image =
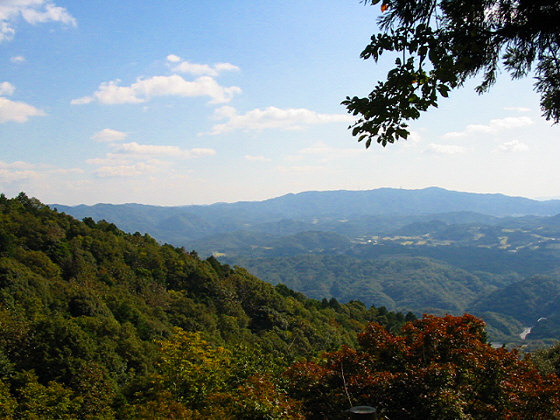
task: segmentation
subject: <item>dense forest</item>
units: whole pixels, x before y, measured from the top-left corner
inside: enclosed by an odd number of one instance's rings
[[[321,301],[310,299],[281,285],[275,287],[259,280],[242,268],[223,265],[213,258],[202,260],[193,252],[167,245],[160,245],[148,235],[126,234],[112,224],[87,218],[81,221],[52,210],[35,199],[22,194],[13,199],[0,196],[0,397],[2,418],[150,418],[148,410],[176,412],[204,411],[210,405],[227,405],[229,411],[244,410],[249,413],[254,392],[269,392],[289,402],[283,391],[285,384],[276,380],[280,371],[301,357],[311,357],[322,351],[334,351],[344,344],[355,345],[357,333],[370,321],[377,321],[392,331],[414,317],[365,306],[357,301],[341,304],[334,299]],[[257,409],[272,412],[281,408],[271,405]],[[210,395],[222,400],[211,404],[205,399]],[[189,396],[176,396],[188,389]]]
[[[374,405],[386,418],[528,418],[547,418],[558,413],[560,355],[556,347],[534,355],[535,364],[506,349],[496,349],[488,344],[482,322],[472,316],[416,318],[413,314],[394,313],[353,300],[343,305],[335,299],[313,300],[280,284],[275,286],[257,279],[242,268],[226,266],[213,257],[202,259],[195,252],[159,243],[148,235],[124,233],[111,223],[86,218],[81,222],[22,194],[12,200],[0,195],[0,417],[8,419],[180,419],[227,418],[263,419],[344,418],[351,405]]]
[[[560,226],[560,200],[539,201],[496,194],[473,194],[434,188],[410,190],[384,188],[369,191],[332,191],[291,194],[259,202],[219,203],[203,206],[159,207],[134,204],[82,206],[54,206],[76,217],[110,221],[130,232],[146,232],[160,241],[197,250],[202,257],[213,255],[222,263],[244,267],[261,279],[274,284],[283,284],[313,299],[334,298],[341,302],[360,300],[367,306],[385,307],[390,311],[459,315],[467,311],[484,319],[492,342],[534,349],[554,343],[560,330],[559,306]]]

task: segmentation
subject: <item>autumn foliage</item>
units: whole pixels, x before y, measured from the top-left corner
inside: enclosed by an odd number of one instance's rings
[[[408,323],[403,327],[400,335],[393,335],[377,324],[371,323],[359,337],[360,348],[356,350],[345,346],[339,351],[326,354],[318,361],[299,363],[291,367],[287,373],[292,385],[292,395],[302,400],[308,418],[344,418],[342,413],[352,405],[368,405],[376,407],[380,413],[390,419],[523,419],[549,419],[559,415],[560,382],[557,376],[542,376],[528,360],[522,360],[517,352],[493,347],[485,341],[484,322],[470,315],[437,317],[425,315],[421,320]]]

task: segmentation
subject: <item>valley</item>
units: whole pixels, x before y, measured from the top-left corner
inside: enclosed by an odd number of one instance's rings
[[[203,257],[212,255],[224,263],[247,268],[253,274],[272,284],[283,284],[316,299],[336,299],[342,302],[358,300],[366,305],[413,313],[452,314],[472,313],[484,319],[492,341],[533,348],[552,343],[560,334],[560,227],[560,206],[557,200],[542,202],[508,196],[463,193],[435,188],[422,190],[398,190],[384,189],[368,191],[311,192],[285,196],[261,202],[221,203],[209,206],[161,207],[134,205],[106,205],[70,207],[54,206],[76,217],[92,217],[97,220],[104,219],[122,226],[130,232],[147,232],[160,241],[193,250]]]

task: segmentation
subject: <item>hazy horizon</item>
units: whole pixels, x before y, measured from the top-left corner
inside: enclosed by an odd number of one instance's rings
[[[493,195],[501,195],[514,198],[523,198],[536,201],[551,201],[560,200],[560,197],[540,198],[534,198],[517,195],[511,195],[498,192],[484,192],[462,191],[448,189],[436,186],[430,186],[421,188],[407,188],[381,187],[369,189],[358,189],[354,190],[348,189],[318,190],[309,190],[294,192],[290,192],[261,199],[250,200],[218,201],[206,203],[191,203],[171,205],[166,205],[150,203],[130,202],[98,202],[89,204],[85,203],[70,204],[62,202],[47,202],[38,197],[34,197],[51,206],[54,205],[62,205],[74,207],[83,205],[88,206],[92,206],[100,204],[115,205],[142,205],[160,207],[166,207],[201,206],[217,204],[230,204],[242,202],[259,202],[279,198],[288,195],[295,195],[305,193],[337,192],[339,191],[350,192],[371,191],[381,189],[387,189],[411,191],[418,191],[428,189],[442,189],[447,191],[470,194]],[[13,198],[9,196],[7,198]]]

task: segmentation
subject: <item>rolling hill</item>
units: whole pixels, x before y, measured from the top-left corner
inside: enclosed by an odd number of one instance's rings
[[[228,264],[243,266],[272,284],[283,283],[314,298],[335,298],[343,302],[355,300],[400,311],[458,314],[467,311],[480,315],[488,322],[492,337],[502,342],[527,344],[529,339],[552,340],[560,329],[560,319],[549,311],[544,314],[542,308],[554,308],[559,297],[560,233],[560,200],[539,201],[496,194],[478,194],[449,191],[439,188],[408,190],[384,188],[370,191],[335,191],[292,194],[259,202],[219,203],[203,206],[162,207],[133,204],[65,207],[53,205],[60,210],[79,218],[104,219],[123,227],[128,232],[147,232],[160,241],[195,250],[202,256],[213,255]],[[529,327],[534,327],[524,341],[518,336]],[[537,287],[539,277],[550,287]]]

